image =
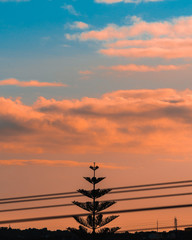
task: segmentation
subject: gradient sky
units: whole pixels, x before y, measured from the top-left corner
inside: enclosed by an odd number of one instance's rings
[[[188,0],[43,0],[0,0],[0,167],[1,197],[72,191],[82,187],[88,187],[81,177],[91,175],[88,167],[94,160],[101,166],[100,175],[108,178],[99,187],[110,187],[168,181],[191,179],[192,155],[191,141],[192,131],[192,92],[191,88],[192,56],[192,3]],[[157,220],[165,226],[167,221],[172,224],[174,217],[178,217],[178,224],[190,223],[192,210],[174,210],[141,214],[124,214],[114,223],[125,229],[155,224]],[[185,203],[191,203],[191,197],[118,204],[112,208],[117,209]],[[81,211],[74,207],[73,209],[58,209],[19,213],[2,214],[2,220],[7,219],[37,216],[64,214]],[[65,228],[69,226],[76,226],[73,220],[59,220],[37,223],[16,224],[11,227],[46,227],[50,229]],[[61,203],[61,200],[53,203]]]

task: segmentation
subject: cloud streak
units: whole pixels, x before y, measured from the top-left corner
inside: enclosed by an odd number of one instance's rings
[[[60,8],[62,8],[68,11],[71,15],[78,16],[79,16],[79,14],[72,5],[65,4],[65,5]]]
[[[62,83],[58,83],[44,82],[40,82],[36,80],[26,81],[20,81],[14,78],[9,78],[11,79],[0,80],[0,86],[11,86],[28,87],[67,87],[67,85]]]
[[[187,58],[192,58],[192,47],[187,47],[171,49],[165,48],[154,48],[148,47],[150,48],[140,48],[120,49],[110,48],[106,49],[102,49],[99,51],[101,54],[113,57],[121,57],[140,58],[163,58],[168,59]]]
[[[185,69],[190,66],[189,64],[185,65],[162,65],[154,66],[140,65],[131,64],[127,65],[119,65],[107,67],[103,66],[98,67],[101,69],[117,71],[122,72],[154,72],[167,71],[180,70]]]
[[[120,2],[125,3],[131,3],[135,4],[142,3],[157,2],[161,2],[165,0],[95,0],[96,3],[103,3],[107,4],[122,3]]]
[[[49,160],[39,159],[23,160],[15,159],[11,159],[9,160],[0,160],[0,166],[31,166],[31,165],[35,166],[39,166],[58,167],[88,167],[90,166],[90,162],[82,162],[67,160]],[[112,165],[98,162],[97,164],[101,167],[105,169],[127,169],[127,167],[121,167],[114,164]]]

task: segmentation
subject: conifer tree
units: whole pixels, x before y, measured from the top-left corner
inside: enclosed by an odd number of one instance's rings
[[[106,209],[115,204],[117,202],[113,201],[98,201],[98,199],[111,191],[111,189],[102,189],[96,188],[96,184],[100,182],[105,179],[105,177],[101,177],[97,178],[96,179],[95,172],[100,168],[94,164],[94,165],[89,168],[93,170],[93,176],[92,178],[88,177],[84,177],[85,180],[92,184],[92,190],[89,190],[79,189],[78,192],[87,197],[93,200],[91,201],[83,202],[73,201],[74,204],[83,209],[89,212],[89,214],[86,218],[75,216],[74,215],[74,219],[80,224],[80,230],[84,232],[88,232],[87,229],[91,229],[93,237],[92,239],[96,238],[95,237],[96,230],[98,230],[97,233],[112,233],[116,232],[119,228],[118,227],[110,228],[101,228],[103,227],[118,217],[119,216],[111,216],[104,218],[102,213],[101,212]]]

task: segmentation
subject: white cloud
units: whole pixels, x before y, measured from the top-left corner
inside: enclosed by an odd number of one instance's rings
[[[73,6],[71,5],[64,4],[66,5],[62,6],[62,8],[66,10],[71,14],[77,16],[79,16],[79,12],[78,14],[77,12]]]

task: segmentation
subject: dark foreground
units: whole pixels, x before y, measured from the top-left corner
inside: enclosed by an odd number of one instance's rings
[[[0,228],[0,240],[89,240],[93,240],[93,236],[89,234],[83,235],[82,236],[79,232],[79,236],[75,234],[65,230],[65,231],[58,230],[56,231],[50,231],[45,228],[43,229],[28,229],[24,230],[7,228]],[[127,232],[123,233],[108,234],[98,235],[95,236],[95,239],[102,240],[192,240],[192,228],[188,228],[183,231],[179,231],[161,232],[140,232],[134,233],[132,234]]]

